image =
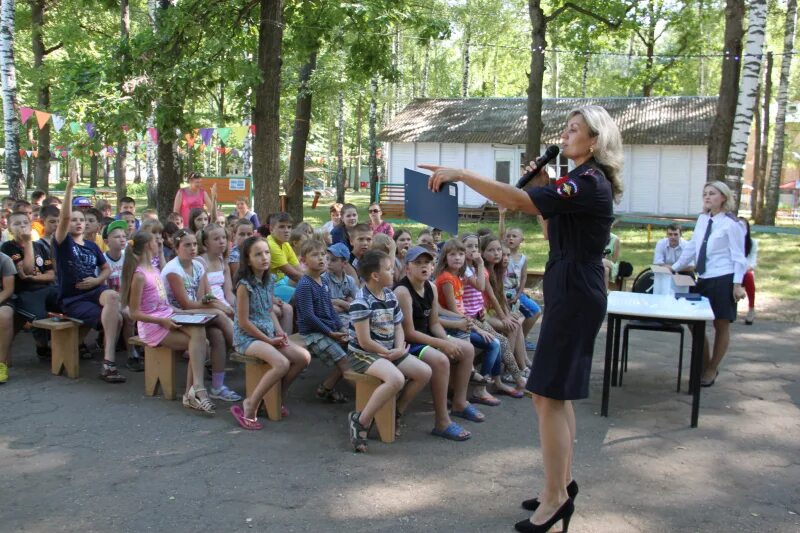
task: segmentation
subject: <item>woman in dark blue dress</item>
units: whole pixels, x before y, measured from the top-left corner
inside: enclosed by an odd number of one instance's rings
[[[436,192],[444,182],[459,181],[504,207],[542,216],[546,221],[550,252],[544,276],[545,309],[539,338],[527,387],[533,394],[533,402],[538,416],[540,440],[543,456],[545,485],[539,497],[522,502],[524,508],[535,511],[529,520],[523,520],[515,526],[520,531],[545,532],[561,519],[566,532],[578,490],[571,468],[576,427],[571,400],[587,398],[594,343],[606,312],[606,291],[602,255],[613,219],[613,202],[621,196],[623,155],[621,138],[617,126],[601,106],[584,106],[569,113],[566,127],[561,136],[563,155],[573,161],[575,168],[567,175],[550,184],[545,172],[540,172],[534,180],[535,186],[526,191],[478,175],[466,169],[454,169],[430,165],[419,165],[433,172],[428,185]]]

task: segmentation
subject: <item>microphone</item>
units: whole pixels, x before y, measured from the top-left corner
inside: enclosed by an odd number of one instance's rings
[[[516,185],[516,188],[523,189],[534,176],[546,165],[559,154],[560,150],[558,146],[554,145],[550,145],[541,156],[534,161],[535,168],[532,170],[527,172],[521,176]]]

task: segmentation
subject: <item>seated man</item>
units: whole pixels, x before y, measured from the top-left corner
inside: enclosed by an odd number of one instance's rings
[[[688,243],[682,237],[682,232],[681,227],[677,224],[673,223],[668,226],[666,232],[666,237],[658,241],[656,245],[652,265],[670,266],[677,262]],[[694,271],[694,266],[692,263],[685,271]]]
[[[15,268],[12,261],[4,254],[0,252],[0,384],[6,383],[8,379],[8,364],[10,348],[14,335],[14,310],[12,299],[14,292]]]
[[[115,361],[115,351],[122,321],[119,294],[105,285],[110,273],[110,269],[102,253],[95,243],[84,239],[85,216],[82,211],[72,209],[72,192],[78,177],[74,175],[68,179],[61,215],[58,226],[53,238],[53,244],[59,289],[59,298],[64,314],[84,321],[85,326],[92,327],[102,324],[105,337],[104,348],[105,356],[99,378],[110,383],[126,382],[126,378],[118,372]]]

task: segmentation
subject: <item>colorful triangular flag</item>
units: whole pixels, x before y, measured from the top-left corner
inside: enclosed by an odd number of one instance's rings
[[[43,111],[36,110],[35,113],[38,125],[40,129],[44,128],[51,116],[51,114]]]
[[[225,127],[223,128],[217,128],[216,131],[219,138],[222,142],[227,142],[227,141],[231,134],[231,128]]]
[[[30,158],[33,152],[34,151],[28,150],[25,151],[27,157],[29,157]]]
[[[255,124],[251,124],[249,127],[249,131],[254,135],[256,134],[256,126]]]
[[[80,130],[80,124],[77,122],[71,122],[70,125],[70,129],[72,134],[78,134]]]
[[[60,131],[64,125],[65,123],[65,119],[59,115],[57,114],[53,114],[52,117],[53,122],[53,126],[56,132]]]
[[[129,131],[129,127],[126,123],[125,125],[122,125],[121,127],[124,133],[127,133]]]
[[[88,135],[92,140],[94,137],[96,132],[95,127],[93,123],[86,123],[85,127]]]
[[[232,128],[232,133],[230,141],[230,144],[235,145],[240,145],[243,143],[248,131],[248,126],[237,126]]]
[[[158,143],[158,132],[156,128],[155,127],[151,127],[147,130],[150,137],[154,143]]]
[[[22,124],[25,124],[30,118],[33,115],[34,111],[32,108],[26,107],[20,107],[20,112],[21,120]]]
[[[200,131],[200,135],[202,139],[204,145],[208,146],[211,142],[211,140],[214,130],[214,128],[201,128]]]
[[[184,136],[186,140],[187,144],[190,149],[194,147],[195,139],[193,135],[187,133]]]

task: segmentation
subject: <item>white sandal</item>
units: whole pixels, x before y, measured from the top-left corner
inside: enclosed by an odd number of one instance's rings
[[[183,397],[183,404],[185,407],[194,409],[206,414],[212,415],[215,414],[215,407],[208,397],[202,399],[197,396],[198,392],[204,391],[207,389],[196,389],[193,385]]]

